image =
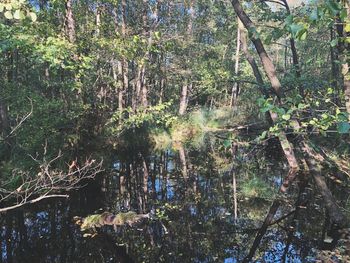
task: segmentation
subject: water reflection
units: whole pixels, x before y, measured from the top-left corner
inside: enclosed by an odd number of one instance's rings
[[[232,168],[232,158],[215,153],[213,149],[204,151],[189,149],[180,144],[176,146],[174,151],[166,151],[150,154],[141,151],[119,157],[111,166],[111,171],[104,177],[79,193],[74,193],[69,201],[46,202],[11,213],[1,217],[1,253],[0,262],[227,262],[314,262],[314,251],[325,232],[325,228],[320,222],[324,221],[322,202],[308,184],[300,188],[291,186],[287,195],[276,197],[282,182],[282,176],[287,173],[277,163],[263,164],[253,156],[249,159],[243,159],[238,153]],[[98,234],[94,237],[85,238],[72,218],[107,211],[113,213],[130,210],[142,213],[152,212],[156,219],[146,221],[136,227],[122,226],[115,230],[110,225],[97,230]]]

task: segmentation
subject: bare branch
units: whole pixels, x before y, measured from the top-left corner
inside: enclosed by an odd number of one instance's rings
[[[72,191],[70,190],[78,189],[84,186],[83,181],[94,178],[99,173],[102,171],[102,161],[98,163],[93,159],[88,158],[80,166],[77,161],[77,159],[73,161],[74,165],[68,165],[68,171],[64,171],[56,168],[52,168],[55,162],[62,158],[62,154],[60,150],[56,157],[47,161],[45,154],[41,161],[31,156],[33,160],[39,164],[39,171],[35,175],[19,170],[14,170],[12,177],[9,181],[4,183],[3,187],[0,191],[0,212],[5,212],[25,205],[34,203],[44,199],[58,197],[68,197],[68,195],[61,193]],[[19,186],[14,190],[11,191],[6,189],[6,186],[20,177],[21,182]],[[5,207],[5,203],[10,205]]]

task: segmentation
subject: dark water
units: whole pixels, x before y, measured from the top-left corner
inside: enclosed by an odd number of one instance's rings
[[[287,194],[277,194],[282,179],[287,173],[282,160],[277,160],[263,150],[246,152],[238,150],[234,164],[225,150],[209,149],[201,150],[185,149],[179,144],[175,150],[149,153],[139,151],[131,151],[116,155],[110,170],[103,176],[79,192],[72,193],[70,200],[59,200],[43,202],[35,206],[26,207],[1,217],[1,253],[0,262],[222,262],[229,263],[242,262],[249,252],[254,254],[253,259],[246,262],[315,262],[316,249],[323,246],[327,228],[327,221],[320,197],[312,186],[298,187],[297,183],[290,188]],[[116,229],[109,225],[97,230],[98,234],[94,237],[84,237],[73,217],[78,216],[82,217],[92,214],[107,211],[114,213],[128,210],[153,214],[153,218],[145,221],[136,226],[123,226]],[[264,234],[256,247],[254,241],[264,220],[276,198],[281,201],[272,223]],[[234,177],[236,181],[236,207],[233,183]],[[296,208],[296,202],[303,207]],[[282,220],[278,220],[286,215],[290,215]]]

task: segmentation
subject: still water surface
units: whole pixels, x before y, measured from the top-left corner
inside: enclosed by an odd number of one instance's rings
[[[315,262],[315,249],[323,245],[326,221],[321,199],[313,187],[306,185],[301,192],[297,185],[291,186],[287,194],[277,195],[282,179],[287,173],[282,161],[265,152],[252,152],[248,155],[238,151],[237,157],[232,167],[232,160],[221,156],[213,149],[185,149],[180,144],[176,150],[171,150],[147,153],[140,152],[116,155],[111,165],[111,169],[81,191],[73,193],[70,199],[45,202],[19,210],[1,217],[1,253],[0,262],[201,262],[222,262],[229,263],[242,262],[250,251],[255,256],[246,262]],[[135,211],[139,213],[151,213],[151,219],[143,220],[139,225],[117,227],[107,226],[97,229],[97,235],[93,237],[84,237],[74,217],[83,217],[106,211],[116,214],[125,211]],[[276,197],[281,201],[274,218],[273,224],[269,226],[258,245],[254,245],[254,240]],[[296,208],[297,199],[303,204],[301,208]]]

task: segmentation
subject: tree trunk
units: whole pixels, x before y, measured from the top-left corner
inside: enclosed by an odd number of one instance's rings
[[[188,89],[188,85],[187,83],[183,85],[181,90],[180,99],[179,115],[184,115],[186,111],[187,107],[187,101]]]
[[[124,99],[124,95],[127,91],[129,87],[129,83],[128,74],[129,67],[128,62],[125,57],[122,59],[120,71],[122,75],[122,79],[123,85],[119,90],[118,95],[118,106],[119,110],[123,110],[125,102]],[[123,38],[125,39],[127,32],[126,9],[127,7],[126,0],[122,0],[121,5],[122,3],[122,26],[121,24]]]
[[[237,38],[235,60],[235,76],[238,77],[239,69],[240,52],[241,40],[241,31],[243,26],[241,25],[242,23],[238,17],[237,20]],[[232,91],[231,98],[230,107],[236,106],[237,102],[237,99],[239,91],[239,84],[237,80],[232,87]]]
[[[76,39],[75,28],[75,22],[73,13],[72,8],[73,0],[66,0],[65,5],[65,33],[70,43],[74,43]]]
[[[10,127],[8,119],[8,114],[7,107],[4,101],[0,98],[0,133],[4,139],[7,136],[10,130]]]
[[[252,32],[251,40],[253,43],[261,60],[262,64],[272,86],[278,98],[280,99],[282,95],[282,91],[280,82],[277,76],[276,70],[264,47],[260,38],[257,38]],[[244,11],[241,6],[238,0],[232,0],[232,4],[235,11],[237,15],[242,22],[245,27],[248,31],[254,32],[255,28],[253,23]]]
[[[140,89],[141,95],[140,93],[141,106],[145,108],[148,106],[148,91],[145,79],[145,65],[144,63],[139,67],[140,73],[139,79],[140,83]],[[142,32],[144,37],[148,36],[147,35],[147,32],[150,34],[148,38],[148,49],[149,49],[152,42],[151,38],[151,34],[152,32],[148,32],[148,22],[147,16],[148,8],[148,2],[147,0],[143,0],[143,10],[142,21],[143,25]],[[147,50],[145,58],[148,59],[149,53]]]
[[[335,90],[333,101],[335,104],[339,105],[340,92],[339,89],[339,77],[340,79],[339,72],[340,72],[339,65],[335,62],[339,60],[336,48],[331,46],[330,49],[331,69],[332,73],[331,82]],[[335,35],[334,28],[332,28],[330,29],[330,33],[331,41],[333,41],[334,40],[336,36]]]
[[[182,86],[180,96],[179,115],[184,115],[187,109],[188,103],[188,90],[191,85],[188,80],[183,81],[185,82]],[[193,22],[195,17],[194,2],[195,1],[191,0],[189,3],[189,9],[188,11],[189,15],[189,19],[187,27],[187,35],[188,39],[192,39],[193,35]]]
[[[101,16],[102,10],[100,6],[98,6],[96,12],[96,36],[98,37],[100,36],[101,22]]]

